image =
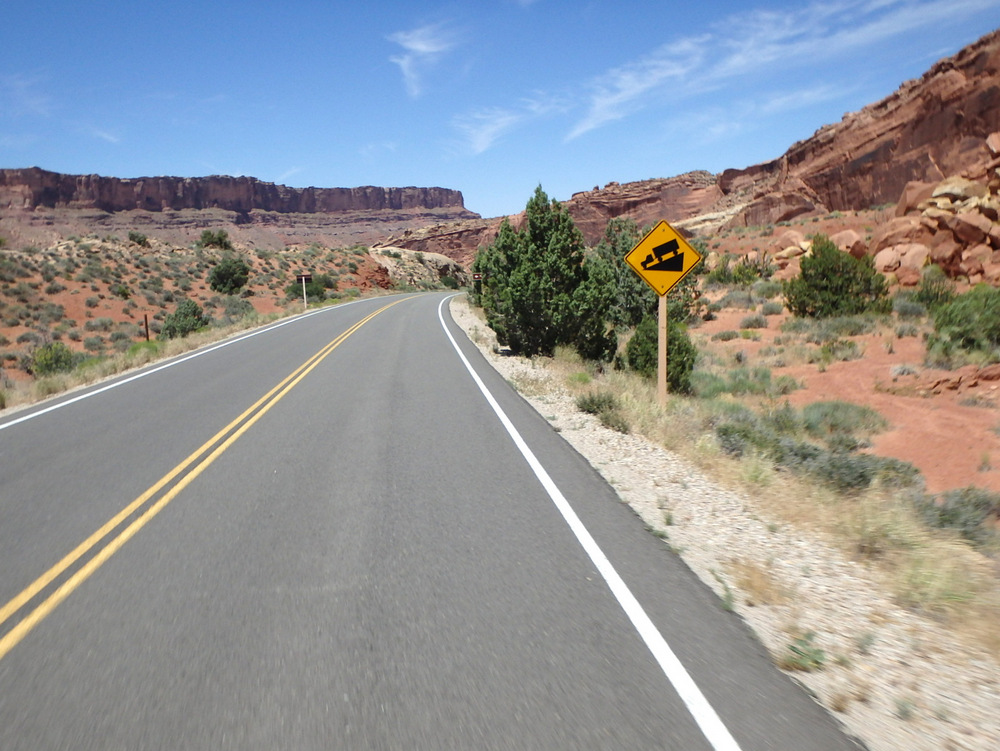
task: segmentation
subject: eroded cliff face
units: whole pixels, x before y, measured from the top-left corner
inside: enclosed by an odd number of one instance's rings
[[[811,138],[797,143],[778,159],[741,169],[730,169],[718,175],[698,171],[675,177],[620,184],[615,182],[574,195],[565,205],[590,244],[598,241],[609,218],[628,216],[642,226],[664,219],[690,234],[710,234],[724,227],[761,226],[832,212],[863,209],[898,202],[908,182],[934,183],[956,174],[986,183],[994,176],[999,163],[986,144],[990,134],[1000,131],[1000,31],[995,31],[934,66],[921,78],[906,82],[890,96],[817,131]],[[462,259],[473,257],[477,246],[491,242],[490,228],[500,224],[496,221],[487,226],[427,228],[393,240],[396,244],[441,252]]]
[[[424,209],[453,209],[465,211],[461,191],[435,187],[386,188],[370,186],[351,188],[292,188],[247,177],[212,176],[199,178],[153,177],[126,179],[93,175],[65,175],[33,167],[25,169],[0,169],[0,209],[68,208],[73,209],[97,209],[108,212],[139,210],[145,211],[219,209],[243,213],[254,211],[301,214]]]
[[[752,185],[756,200],[764,193],[783,192],[820,203],[827,210],[858,210],[897,201],[908,181],[937,182],[955,174],[985,179],[992,159],[984,140],[1000,128],[1000,31],[996,31],[938,63],[919,79],[906,82],[890,96],[817,131],[811,138],[793,145],[779,160],[743,170],[729,171],[720,178],[720,186],[726,193],[741,185]],[[756,217],[748,214],[746,224],[753,224]]]

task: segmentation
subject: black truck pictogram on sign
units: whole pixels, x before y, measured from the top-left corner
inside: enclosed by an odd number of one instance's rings
[[[651,254],[646,257],[640,264],[643,269],[649,271],[662,271],[679,272],[683,270],[684,252],[678,252],[679,246],[677,239],[673,239],[668,242],[654,247]]]

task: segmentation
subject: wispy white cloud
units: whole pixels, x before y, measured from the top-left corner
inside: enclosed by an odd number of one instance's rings
[[[120,137],[106,130],[98,128],[91,128],[90,133],[93,137],[107,142],[112,144],[116,144],[120,142]]]
[[[502,136],[524,120],[525,113],[497,107],[489,107],[458,116],[453,121],[453,126],[461,135],[472,153],[477,155],[486,151]]]
[[[703,64],[704,48],[704,39],[689,39],[662,46],[650,54],[625,65],[611,70],[590,84],[591,92],[587,114],[574,127],[566,138],[570,140],[607,123],[624,118],[641,105],[640,100],[643,95],[666,86],[668,82],[682,83],[690,77],[694,71]]]
[[[395,32],[387,37],[391,41],[401,46],[404,54],[391,56],[390,61],[398,65],[402,73],[405,87],[411,98],[418,98],[423,93],[423,83],[422,78],[428,68],[438,61],[442,55],[458,45],[457,34],[443,24],[428,24],[411,30]]]
[[[275,181],[278,184],[285,184],[293,176],[302,172],[304,168],[300,167],[293,167],[278,175]]]
[[[454,129],[458,131],[467,150],[476,156],[488,150],[499,140],[512,131],[529,123],[554,113],[565,111],[568,104],[559,98],[536,93],[532,98],[524,99],[512,108],[486,107],[454,117],[452,123]]]
[[[664,98],[699,94],[730,85],[739,79],[752,80],[775,64],[792,64],[802,67],[847,57],[858,49],[869,49],[892,38],[954,20],[971,17],[997,6],[997,0],[842,0],[810,3],[792,11],[753,10],[723,18],[705,35],[677,39],[587,82],[580,100],[585,111],[565,137],[568,141],[609,123],[620,120]],[[837,93],[816,88],[811,95],[833,98]],[[772,102],[770,108],[793,105],[794,101]]]
[[[759,113],[769,115],[780,114],[812,106],[819,103],[840,99],[852,92],[850,88],[822,84],[814,87],[789,92],[773,94],[764,97],[754,109]]]
[[[32,75],[21,73],[0,75],[0,113],[5,113],[9,116],[39,116],[46,117],[50,115],[52,110],[52,98],[42,90],[43,77],[39,75]]]

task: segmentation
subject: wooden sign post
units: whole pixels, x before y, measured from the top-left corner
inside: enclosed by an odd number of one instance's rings
[[[658,403],[665,407],[667,391],[668,319],[666,294],[694,268],[701,259],[701,255],[685,239],[665,221],[660,221],[623,259],[658,294]]]

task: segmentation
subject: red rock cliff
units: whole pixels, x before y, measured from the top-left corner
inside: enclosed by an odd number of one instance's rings
[[[353,188],[294,188],[261,181],[251,177],[210,176],[201,178],[153,177],[126,179],[88,175],[63,175],[34,167],[26,169],[0,169],[0,208],[94,208],[109,212],[136,210],[152,211],[214,208],[240,212],[257,210],[281,213],[331,213],[363,211],[452,208],[465,209],[461,191],[435,187],[386,188],[369,186]]]
[[[897,201],[908,181],[936,182],[955,174],[983,177],[991,159],[984,142],[989,134],[1000,130],[1000,29],[935,64],[921,78],[903,83],[893,94],[818,130],[811,138],[794,144],[780,159],[741,170],[728,170],[719,177],[719,186],[726,195],[747,188],[755,198],[742,222],[749,225],[778,221],[762,200],[771,193],[770,206],[780,205],[775,196],[819,204],[827,210],[859,210]]]

